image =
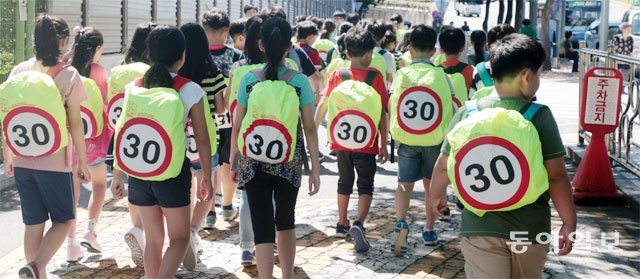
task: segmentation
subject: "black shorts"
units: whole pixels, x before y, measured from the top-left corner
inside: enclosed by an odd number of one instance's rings
[[[377,168],[376,161],[376,155],[349,151],[336,151],[339,175],[338,186],[338,194],[345,195],[350,195],[353,191],[353,186],[355,179],[356,172],[358,176],[357,182],[358,194],[361,195],[365,194],[369,196],[373,194],[374,179]]]
[[[230,152],[231,146],[232,128],[224,128],[226,129],[221,129],[218,131],[219,135],[218,151],[219,157],[219,164],[221,165],[230,163]]]
[[[252,180],[248,182],[244,185],[249,203],[254,235],[254,241],[256,245],[266,243],[275,243],[275,230],[280,231],[295,229],[295,209],[298,192],[298,188],[294,186],[285,179],[281,177],[265,173],[261,170],[257,170]],[[275,215],[273,203],[275,199]]]
[[[128,199],[130,203],[139,206],[151,206],[158,205],[164,208],[178,208],[190,205],[191,172],[189,159],[185,158],[181,171],[177,177],[162,181],[149,181],[143,180],[133,177],[129,177]]]

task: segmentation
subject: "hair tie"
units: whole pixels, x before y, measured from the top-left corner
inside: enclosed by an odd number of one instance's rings
[[[75,26],[72,31],[72,36],[74,37],[78,35],[79,34],[81,34],[81,30],[82,30],[80,26]]]

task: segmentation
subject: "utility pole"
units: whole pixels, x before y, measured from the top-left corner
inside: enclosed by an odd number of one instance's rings
[[[534,30],[538,31],[537,26],[538,26],[537,13],[538,0],[530,0],[529,11],[529,19],[531,22],[531,27],[535,29]]]
[[[602,1],[600,20],[599,33],[599,42],[600,42],[599,46],[601,51],[607,51],[608,49],[608,41],[609,35],[608,37],[609,27],[609,1]]]

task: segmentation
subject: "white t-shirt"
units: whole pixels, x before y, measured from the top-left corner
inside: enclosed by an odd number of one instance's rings
[[[395,60],[393,54],[392,54],[389,52],[387,50],[383,56],[384,60],[385,59],[387,66],[387,76],[393,76],[396,70]],[[374,52],[378,52],[382,49],[379,47],[375,47],[374,50]]]

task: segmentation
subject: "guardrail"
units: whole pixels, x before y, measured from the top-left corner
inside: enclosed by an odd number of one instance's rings
[[[584,42],[581,42],[580,51],[580,80],[579,84],[580,92],[580,101],[582,92],[584,74],[590,69],[597,66],[602,67],[616,68],[620,69],[625,78],[623,87],[624,89],[620,104],[620,119],[618,128],[615,132],[607,136],[607,144],[610,158],[616,163],[626,168],[638,176],[640,176],[640,103],[640,78],[639,74],[640,68],[640,59],[628,56],[620,55],[613,53],[613,46],[609,46],[608,51],[603,51],[585,48]],[[583,144],[591,139],[591,135],[579,126],[579,144]]]

